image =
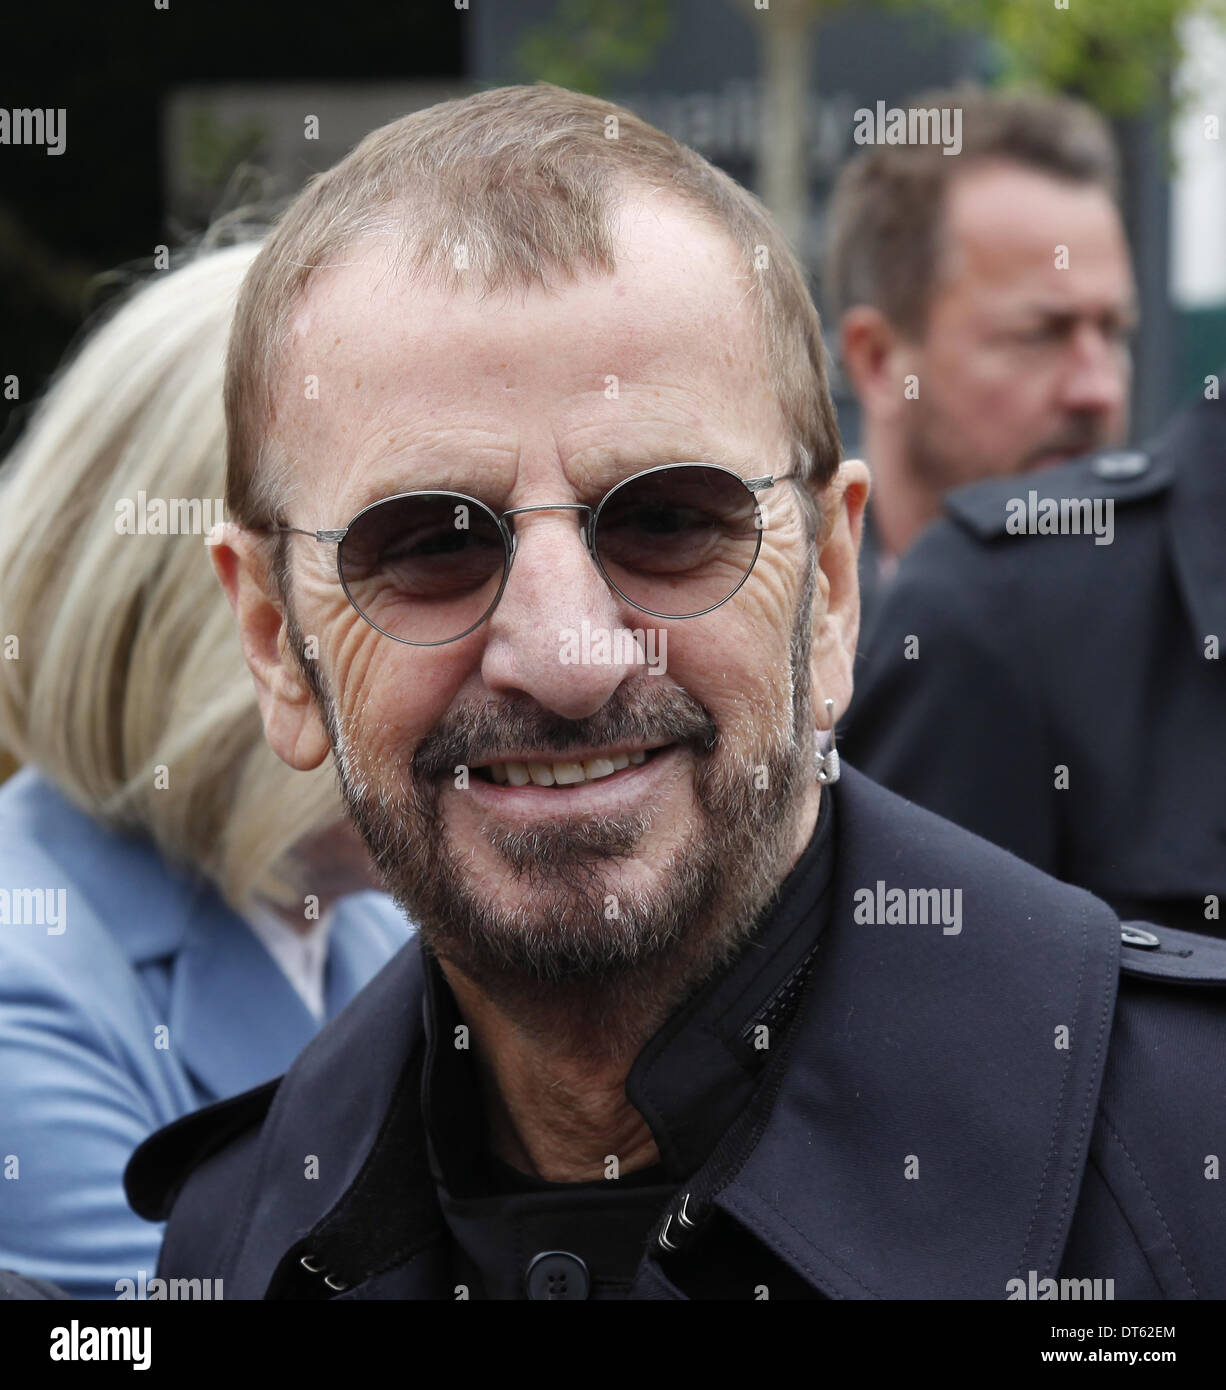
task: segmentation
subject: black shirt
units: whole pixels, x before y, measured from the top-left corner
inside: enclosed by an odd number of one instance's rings
[[[621,1298],[632,1281],[651,1231],[674,1192],[705,1160],[753,1095],[761,1075],[792,1020],[829,912],[828,892],[833,864],[833,796],[824,794],[813,836],[753,935],[728,967],[693,994],[646,1044],[627,1076],[626,1095],[651,1128],[662,1161],[648,1168],[591,1182],[553,1184],[517,1171],[491,1154],[472,1053],[453,1045],[461,1015],[438,963],[427,952],[426,1025],[428,1048],[422,1082],[422,1107],[438,1200],[453,1240],[456,1283],[467,1286],[470,1298]]]

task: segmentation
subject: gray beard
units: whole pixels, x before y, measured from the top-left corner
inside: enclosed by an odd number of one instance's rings
[[[330,738],[344,801],[390,895],[417,926],[426,948],[465,976],[537,1045],[572,1057],[608,1060],[632,1057],[679,1003],[732,958],[770,907],[794,854],[798,810],[815,774],[809,659],[813,562],[790,642],[791,710],[749,753],[722,746],[716,725],[705,708],[679,688],[657,688],[648,677],[620,687],[596,715],[575,722],[549,714],[525,697],[467,705],[448,714],[417,748],[408,781],[385,761],[364,757],[357,726],[343,727],[318,673],[313,683]],[[576,746],[665,741],[686,745],[694,758],[697,813],[689,840],[676,853],[660,889],[627,897],[611,895],[604,870],[611,861],[631,859],[651,829],[651,810],[570,819],[539,828],[485,831],[509,877],[527,888],[526,901],[510,910],[482,895],[462,856],[451,844],[439,807],[445,779],[459,766],[481,766],[485,753],[509,746],[534,747],[561,757]]]

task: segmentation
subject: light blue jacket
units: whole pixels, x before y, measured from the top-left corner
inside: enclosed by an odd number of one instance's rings
[[[252,930],[210,887],[169,866],[149,842],[115,835],[75,808],[38,772],[26,768],[0,787],[0,1267],[56,1282],[77,1298],[115,1298],[117,1280],[153,1277],[162,1231],[128,1209],[121,1178],[131,1151],[150,1133],[193,1110],[282,1074],[320,1026]],[[389,897],[362,892],[339,902],[330,933],[325,984],[326,1017],[333,1018],[413,932]]]

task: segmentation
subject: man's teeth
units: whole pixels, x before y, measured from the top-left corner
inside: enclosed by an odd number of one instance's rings
[[[490,764],[488,770],[493,782],[521,786],[532,784],[544,787],[575,784],[604,778],[631,765],[639,765],[647,760],[647,752],[640,750],[627,754],[618,754],[609,758],[597,757],[581,762],[566,761],[552,762],[511,762]]]

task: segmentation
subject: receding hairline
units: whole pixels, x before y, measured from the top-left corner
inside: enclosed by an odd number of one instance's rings
[[[1119,203],[1105,184],[1041,166],[1005,155],[988,153],[955,170],[943,186],[933,225],[934,250],[933,273],[924,319],[919,326],[921,333],[927,330],[927,315],[931,312],[936,294],[960,273],[953,262],[955,247],[955,203],[959,203],[964,214],[968,185],[997,176],[1018,176],[1053,185],[1070,194],[1099,201],[1119,231],[1123,245],[1127,248],[1127,235]]]
[[[382,268],[395,277],[399,291],[419,286],[445,297],[469,294],[475,302],[544,292],[560,299],[578,285],[610,280],[626,268],[628,244],[625,221],[634,206],[663,212],[697,223],[721,249],[729,275],[728,295],[719,301],[723,311],[740,319],[757,355],[744,369],[759,371],[779,418],[781,436],[790,442],[786,410],[770,371],[765,325],[752,297],[752,270],[734,236],[711,210],[671,189],[626,179],[617,202],[608,209],[615,254],[608,270],[579,266],[557,270],[550,284],[523,280],[491,287],[472,279],[457,286],[448,285],[426,260],[413,255],[411,226],[399,219],[385,230],[363,230],[327,264],[312,269],[287,307],[280,361],[268,367],[278,411],[282,402],[296,394],[300,370],[310,359],[310,333],[295,334],[295,328],[311,310],[310,302],[323,277],[342,278],[347,271],[361,266],[379,268],[374,258],[382,257]],[[704,461],[752,475],[769,471],[766,464],[735,447],[709,445],[688,450],[662,442],[665,436],[697,438],[710,432],[709,427],[675,428],[660,424],[643,447],[643,468],[671,461]],[[386,478],[372,477],[347,501],[345,521],[365,506],[400,489],[395,482],[395,469],[389,469]],[[295,469],[294,484],[303,482],[294,457],[285,451],[271,419],[264,431],[264,445],[280,467],[284,492],[296,492],[287,470]],[[698,289],[703,282],[695,278],[691,286]],[[321,327],[327,322],[321,317],[314,326]],[[737,293],[738,279],[745,289]]]
[[[699,224],[723,247],[734,282],[739,277],[745,290],[735,301],[735,309],[750,314],[750,328],[757,338],[764,363],[767,357],[768,345],[757,300],[753,294],[752,269],[747,252],[711,208],[680,191],[629,177],[618,177],[607,214],[614,250],[607,266],[592,266],[581,262],[532,277],[504,277],[490,285],[477,276],[452,284],[415,242],[411,222],[403,215],[408,209],[393,203],[385,205],[386,225],[359,228],[327,263],[310,267],[281,307],[275,355],[266,365],[267,380],[281,379],[293,365],[295,326],[301,322],[322,277],[338,278],[348,270],[370,265],[382,247],[386,269],[401,289],[420,288],[446,296],[471,295],[478,303],[541,292],[559,297],[584,283],[610,279],[625,268],[626,241],[623,220],[633,204],[649,209],[661,207]]]
[[[946,225],[950,208],[958,190],[965,190],[969,184],[995,176],[1012,175],[1054,185],[1066,191],[1100,199],[1108,205],[1122,227],[1123,221],[1118,200],[1104,182],[1077,176],[1066,171],[1048,168],[1008,154],[990,152],[979,155],[953,170],[942,186],[936,225],[939,229]]]
[[[287,209],[248,279],[237,314],[226,381],[228,448],[227,499],[232,515],[245,525],[261,526],[281,503],[267,431],[275,413],[272,368],[280,385],[292,315],[300,314],[317,266],[334,264],[371,231],[394,231],[403,255],[429,263],[448,288],[462,271],[495,293],[504,285],[560,287],[587,270],[610,275],[617,267],[610,227],[625,189],[642,189],[647,202],[674,193],[686,214],[715,226],[738,248],[747,273],[746,291],[760,326],[765,372],[783,409],[797,470],[827,484],[837,468],[840,444],[827,384],[826,353],[806,274],[760,201],[702,156],[614,104],[545,84],[495,89],[419,111],[372,132],[340,163],[311,181]]]

